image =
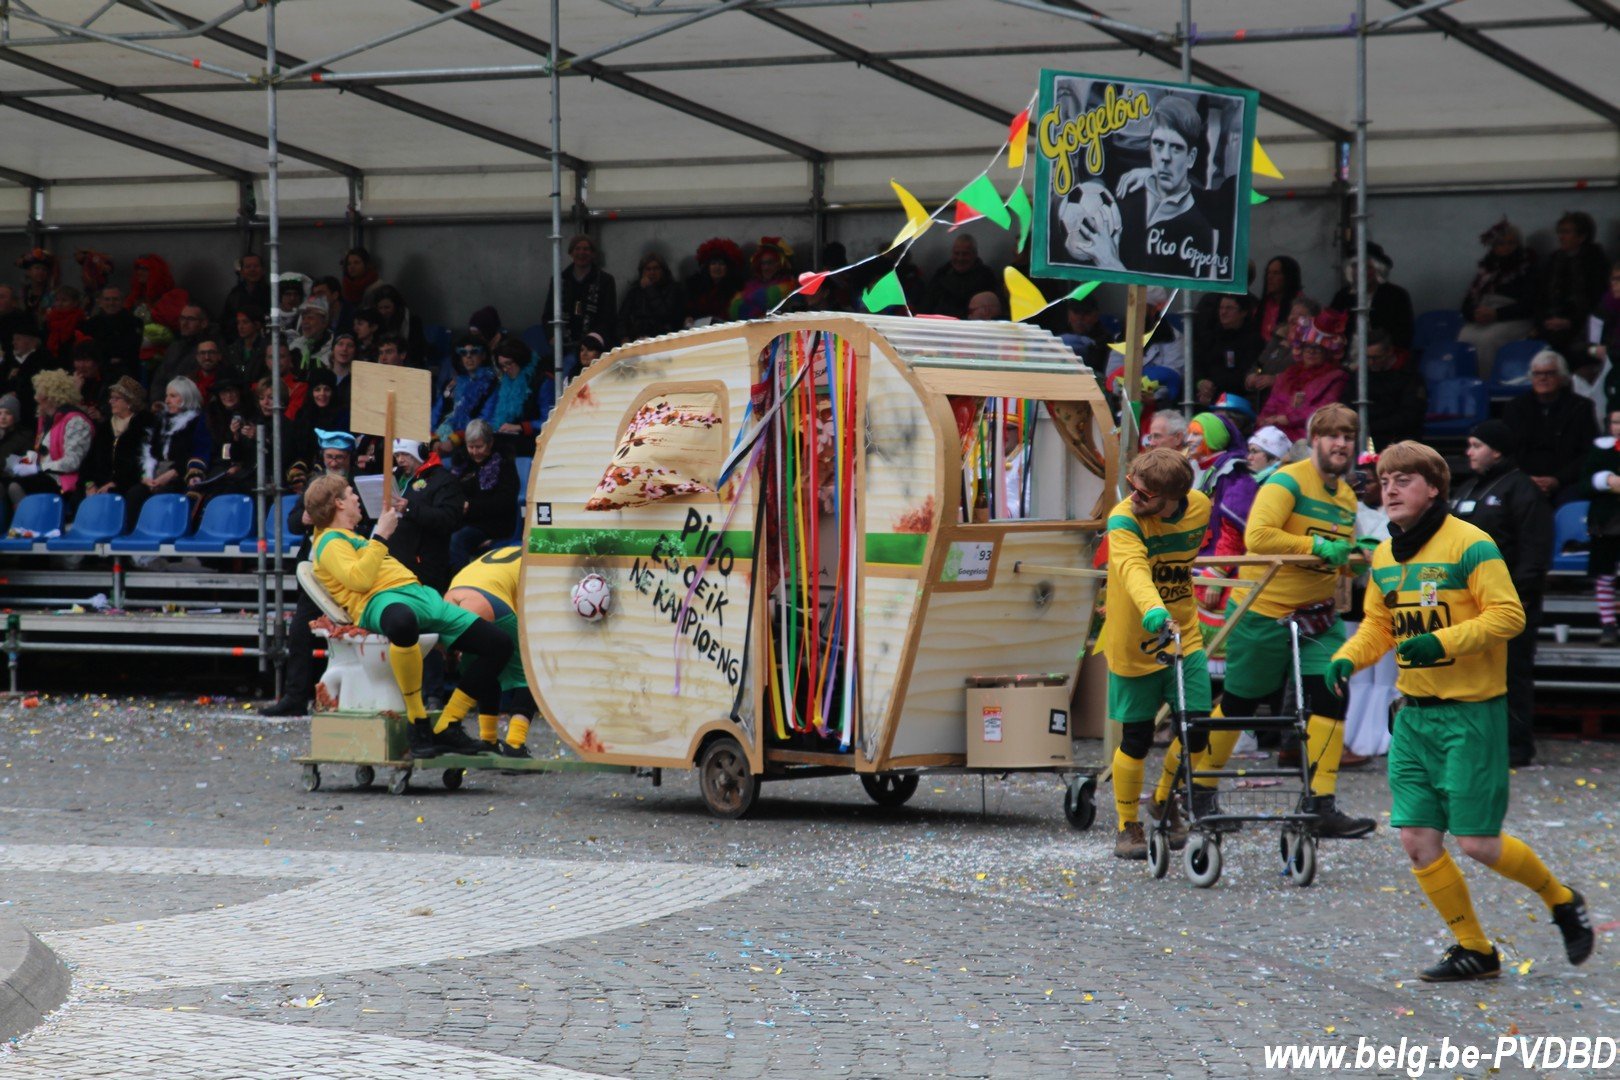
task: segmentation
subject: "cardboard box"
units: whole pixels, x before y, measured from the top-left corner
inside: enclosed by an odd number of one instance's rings
[[[353,713],[317,713],[311,719],[311,749],[308,757],[324,762],[371,764],[402,760],[408,752],[408,728],[404,717]]]
[[[967,766],[971,768],[1028,768],[1072,765],[1070,692],[1066,676],[970,677],[966,697],[966,732]]]
[[[1073,738],[1104,738],[1107,724],[1107,666],[1105,657],[1098,654],[1084,656],[1072,697],[1071,734]]]

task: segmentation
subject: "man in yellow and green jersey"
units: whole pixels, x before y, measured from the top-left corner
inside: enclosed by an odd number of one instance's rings
[[[472,611],[486,621],[491,622],[513,642],[513,654],[499,675],[500,689],[508,694],[510,717],[506,740],[498,738],[498,716],[479,709],[479,737],[485,749],[504,757],[527,758],[532,756],[526,745],[530,723],[537,709],[534,700],[528,689],[519,642],[518,622],[514,611],[518,608],[522,549],[516,545],[492,549],[468,564],[456,574],[445,597],[447,603]],[[452,712],[447,705],[441,721]],[[459,720],[460,716],[451,716],[451,723]]]
[[[1330,659],[1347,634],[1333,607],[1338,574],[1353,552],[1357,499],[1346,477],[1354,462],[1359,419],[1353,410],[1336,402],[1315,412],[1307,425],[1311,457],[1276,470],[1258,490],[1244,535],[1250,555],[1316,555],[1319,565],[1283,565],[1245,613],[1234,622],[1226,641],[1227,664],[1222,699],[1215,716],[1254,717],[1260,704],[1292,682],[1292,644],[1287,618],[1301,619],[1300,664],[1308,721],[1306,750],[1310,767],[1310,789],[1302,809],[1317,815],[1320,834],[1325,837],[1363,837],[1377,828],[1374,819],[1352,817],[1336,807],[1336,786],[1342,749],[1346,701],[1328,692],[1323,676]],[[1212,735],[1208,766],[1217,770],[1225,765],[1239,732],[1217,732]],[[1242,568],[1242,578],[1257,581],[1267,570],[1262,565]],[[1199,816],[1220,812],[1212,801],[1196,808]],[[1237,600],[1228,602],[1227,619],[1233,622]]]
[[[1501,831],[1509,794],[1506,687],[1507,645],[1524,627],[1525,615],[1502,554],[1486,532],[1448,514],[1449,470],[1438,452],[1413,441],[1389,446],[1380,456],[1377,473],[1392,535],[1373,554],[1363,623],[1329,663],[1330,687],[1342,695],[1354,670],[1369,666],[1395,647],[1404,706],[1396,715],[1388,763],[1393,820],[1420,886],[1458,940],[1436,965],[1420,973],[1426,982],[1491,978],[1500,974],[1500,957],[1475,915],[1466,882],[1443,846],[1448,831],[1468,856],[1537,893],[1562,933],[1568,959],[1577,966],[1590,956],[1595,940],[1583,896],[1556,879],[1526,843]]]
[[[1183,455],[1168,448],[1156,448],[1135,458],[1127,478],[1132,494],[1113,508],[1108,519],[1109,554],[1105,620],[1099,644],[1108,666],[1108,717],[1122,725],[1121,740],[1111,767],[1119,828],[1114,853],[1119,858],[1146,859],[1147,844],[1138,809],[1157,714],[1162,704],[1180,708],[1176,683],[1174,633],[1180,631],[1185,706],[1190,715],[1207,716],[1211,702],[1210,684],[1192,589],[1191,562],[1203,544],[1210,514],[1209,499],[1192,489],[1193,470]],[[1171,814],[1172,847],[1186,843],[1173,796],[1157,798],[1150,811],[1156,819]],[[1165,773],[1173,779],[1182,755],[1178,739],[1166,756]],[[1193,768],[1198,767],[1208,740],[1202,731],[1191,742]]]

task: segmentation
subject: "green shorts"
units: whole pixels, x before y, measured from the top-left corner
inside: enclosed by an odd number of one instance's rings
[[[1108,674],[1108,717],[1116,722],[1133,723],[1154,721],[1161,705],[1167,705],[1173,710],[1178,706],[1175,668],[1167,665],[1162,671],[1135,677]],[[1206,655],[1203,649],[1186,655],[1182,665],[1187,710],[1191,715],[1208,714],[1213,702]]]
[[[515,614],[505,601],[483,589],[473,586],[459,586],[463,588],[470,588],[480,593],[489,605],[494,616],[494,625],[513,642],[513,649],[511,657],[499,676],[502,691],[528,687],[521,653],[518,623]]]
[[[1292,653],[1289,628],[1275,617],[1259,615],[1251,610],[1238,619],[1225,640],[1226,671],[1223,686],[1225,691],[1239,698],[1263,700],[1292,682]],[[1345,643],[1347,636],[1343,620],[1336,619],[1328,629],[1313,637],[1302,637],[1300,643],[1301,677],[1323,676],[1335,652]],[[1229,601],[1226,611],[1227,621],[1233,620],[1237,603]]]
[[[1433,706],[1409,706],[1399,711],[1388,756],[1388,777],[1392,800],[1391,825],[1398,827],[1425,827],[1460,836],[1494,836],[1500,834],[1508,803],[1509,769],[1507,758],[1507,704],[1505,695],[1483,702],[1450,702]]]
[[[385,590],[374,595],[367,603],[360,621],[362,628],[381,634],[379,619],[384,609],[390,604],[401,603],[408,607],[416,616],[420,633],[438,633],[442,644],[451,645],[469,628],[481,620],[475,613],[448,603],[433,589],[420,583],[416,583]]]

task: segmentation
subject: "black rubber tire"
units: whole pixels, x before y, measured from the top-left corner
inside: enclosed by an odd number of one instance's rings
[[[746,753],[740,743],[732,736],[720,736],[705,746],[698,763],[700,790],[706,805],[712,815],[725,819],[740,819],[750,812],[757,798],[759,782],[751,771]]]
[[[1184,868],[1189,881],[1197,888],[1210,888],[1219,881],[1222,870],[1222,852],[1218,840],[1201,833],[1193,833],[1183,851]]]
[[[411,769],[396,770],[389,783],[388,790],[392,795],[403,795],[408,791],[411,774]]]
[[[1168,837],[1156,829],[1148,830],[1148,867],[1154,879],[1162,879],[1167,875],[1170,863],[1170,853]]]
[[[442,778],[443,786],[448,790],[454,791],[460,789],[463,783],[465,770],[458,768],[452,768],[444,771]]]
[[[1293,857],[1289,860],[1288,870],[1289,876],[1295,885],[1302,888],[1311,886],[1315,879],[1318,865],[1317,854],[1317,842],[1315,837],[1309,834],[1300,836],[1294,848]]]
[[[303,768],[301,780],[301,786],[305,792],[315,792],[320,788],[321,778],[318,764],[306,764]]]
[[[1081,831],[1088,831],[1095,822],[1096,814],[1095,792],[1096,788],[1095,777],[1075,777],[1070,780],[1065,789],[1064,806],[1065,817],[1074,829]]]
[[[915,773],[901,773],[888,772],[875,774],[860,774],[860,781],[867,794],[877,805],[887,808],[897,808],[908,802],[918,789],[920,779]]]
[[[354,771],[354,784],[360,788],[368,788],[375,782],[375,769],[369,765],[358,765]]]

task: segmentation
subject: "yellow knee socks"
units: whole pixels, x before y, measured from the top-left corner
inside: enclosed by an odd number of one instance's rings
[[[1113,763],[1112,782],[1120,831],[1130,823],[1138,820],[1140,796],[1144,781],[1145,761],[1130,757],[1121,749],[1116,749]]]
[[[445,731],[453,724],[459,724],[476,705],[476,699],[457,688],[452,695],[438,718],[434,729],[436,734]]]
[[[1209,769],[1216,770],[1225,768],[1242,733],[1238,731],[1214,731],[1209,734],[1209,747],[1206,765]],[[1211,715],[1218,717],[1223,715],[1218,708]]]
[[[1501,837],[1502,851],[1500,859],[1492,868],[1498,873],[1525,886],[1538,895],[1549,909],[1572,899],[1573,893],[1552,874],[1529,846],[1517,838],[1503,833]]]
[[[523,747],[526,743],[530,722],[528,718],[520,716],[513,716],[509,721],[506,741],[508,745],[514,748]]]
[[[498,737],[498,716],[480,713],[478,717],[479,729],[479,738],[486,742],[495,742]]]
[[[1438,860],[1423,869],[1414,868],[1413,873],[1431,903],[1440,914],[1463,947],[1476,952],[1489,953],[1492,948],[1490,940],[1486,937],[1474,911],[1467,885],[1460,871],[1448,854],[1443,852]]]
[[[1154,800],[1160,804],[1167,801],[1173,788],[1182,757],[1182,745],[1179,738],[1173,739],[1164,759],[1161,774],[1154,791]],[[1193,753],[1191,761],[1191,771],[1197,772],[1209,767],[1209,750]],[[1193,781],[1198,787],[1216,788],[1216,781],[1207,779]]]
[[[422,698],[423,664],[420,649],[416,646],[402,647],[389,644],[389,664],[404,698],[407,717],[412,722],[426,717],[426,711]]]
[[[1343,722],[1312,714],[1309,718],[1307,726],[1307,747],[1308,761],[1312,764],[1311,795],[1335,795],[1340,762],[1343,750]]]

